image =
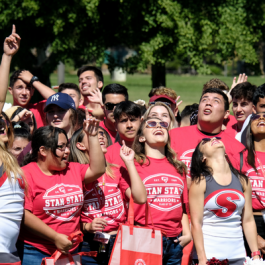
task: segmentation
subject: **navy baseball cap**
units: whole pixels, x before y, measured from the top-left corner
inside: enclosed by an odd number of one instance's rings
[[[48,106],[52,105],[56,105],[62,108],[63,109],[67,110],[71,108],[75,110],[76,110],[75,103],[71,96],[65,93],[57,92],[59,93],[54,94],[47,99],[45,109],[44,107],[44,112],[46,112],[48,107]]]

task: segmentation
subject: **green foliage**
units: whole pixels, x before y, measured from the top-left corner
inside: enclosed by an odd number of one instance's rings
[[[189,0],[92,0],[20,0],[11,0],[0,0],[0,26],[2,39],[10,34],[11,24],[16,24],[18,33],[22,36],[21,50],[14,61],[14,65],[28,69],[41,67],[48,73],[54,70],[59,61],[73,60],[76,67],[89,61],[96,61],[98,65],[103,61],[105,48],[111,47],[122,44],[137,50],[137,55],[125,62],[125,68],[129,71],[142,70],[146,68],[147,64],[165,63],[177,55],[188,57],[191,65],[200,73],[211,73],[209,67],[204,63],[204,59],[209,56],[217,63],[234,58],[241,59],[250,64],[257,63],[256,45],[263,37],[265,19],[264,4],[262,0],[243,0],[203,0],[199,1]],[[39,51],[45,51],[48,46],[52,54],[40,63],[40,56],[34,56],[31,49],[35,48]]]

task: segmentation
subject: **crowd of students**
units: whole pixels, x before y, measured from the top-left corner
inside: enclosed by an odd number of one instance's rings
[[[247,82],[247,76],[241,75],[233,81],[231,89],[219,79],[212,79],[204,85],[199,102],[185,107],[181,113],[178,108],[181,102],[173,89],[163,87],[153,88],[149,94],[150,99],[148,104],[141,100],[130,102],[127,88],[119,84],[111,84],[104,87],[104,80],[101,70],[93,66],[82,66],[77,73],[79,85],[68,83],[59,84],[58,93],[40,82],[37,77],[25,70],[17,70],[9,77],[12,58],[19,49],[21,39],[13,26],[12,34],[5,39],[0,72],[0,264],[27,265],[39,265],[44,257],[51,256],[57,249],[65,254],[79,252],[98,251],[97,257],[82,256],[82,264],[108,264],[119,226],[127,220],[128,202],[132,196],[134,203],[134,225],[142,226],[151,225],[145,223],[145,202],[149,203],[154,226],[163,232],[163,265],[196,263],[203,265],[212,258],[228,259],[230,264],[243,265],[246,255],[258,260],[265,251],[265,147],[265,84],[258,87]],[[105,245],[95,240],[94,236],[96,232],[110,234],[109,244]],[[84,233],[83,243],[69,240],[68,236],[80,230]],[[30,103],[36,88],[45,100],[34,104]],[[13,97],[13,106],[7,108],[5,104],[7,89]],[[229,114],[230,103],[234,115]],[[183,254],[189,257],[184,261]]]

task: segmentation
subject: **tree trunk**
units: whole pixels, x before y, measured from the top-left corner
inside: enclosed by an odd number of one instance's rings
[[[158,87],[161,86],[166,86],[166,79],[165,64],[157,63],[153,65],[152,66],[152,88]]]
[[[46,68],[45,70],[46,65],[44,64],[46,63],[48,58],[47,58],[46,54],[45,49],[37,49],[37,56],[38,64],[33,66],[32,70],[31,71],[33,75],[37,76],[42,83],[50,87],[51,87],[50,76],[50,72],[49,74]],[[40,101],[44,100],[44,99],[40,93],[35,89],[34,94],[31,99],[30,102],[31,103],[36,103]]]

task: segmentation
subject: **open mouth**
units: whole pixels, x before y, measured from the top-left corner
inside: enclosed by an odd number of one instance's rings
[[[208,115],[212,113],[213,112],[209,109],[205,109],[204,112],[205,115]]]
[[[152,134],[157,135],[164,135],[164,132],[161,130],[157,130]]]
[[[105,146],[105,142],[103,141],[101,141],[99,142],[101,146]]]
[[[0,135],[5,135],[6,134],[5,129],[5,127],[0,127]]]
[[[67,162],[67,160],[68,156],[65,157],[64,158],[63,156],[62,161]]]
[[[212,141],[211,147],[212,146],[216,144],[220,143],[220,141],[216,140]]]
[[[257,125],[257,127],[265,126],[265,121],[261,120],[263,121],[260,121]]]

